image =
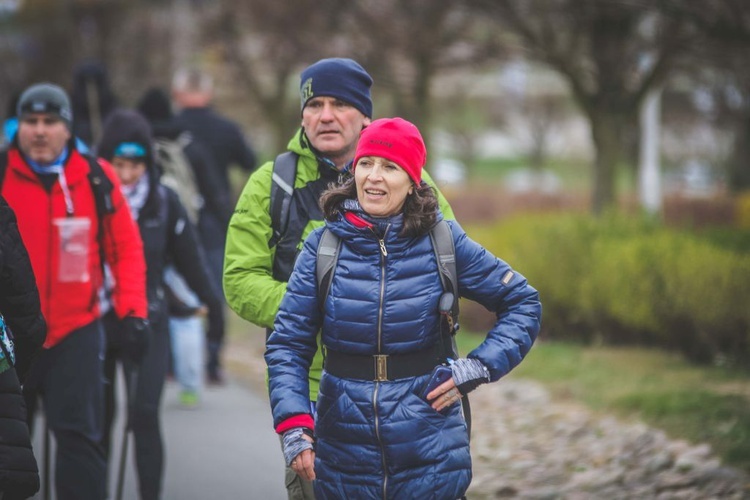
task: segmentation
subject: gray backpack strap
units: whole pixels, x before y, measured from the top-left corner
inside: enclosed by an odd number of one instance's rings
[[[332,232],[326,227],[323,232],[317,248],[316,276],[318,287],[318,300],[320,309],[322,310],[329,291],[334,271],[337,261],[341,242],[339,237]]]
[[[441,220],[430,230],[430,236],[437,261],[439,266],[440,276],[444,291],[452,293],[454,297],[454,302],[452,308],[452,315],[455,321],[458,317],[459,308],[458,303],[458,282],[456,264],[455,249],[452,232],[449,225],[445,220]],[[457,329],[457,322],[454,328]]]
[[[273,168],[269,209],[270,207],[271,222],[273,233],[269,243],[269,248],[275,247],[286,231],[289,218],[289,211],[294,189],[297,167],[298,154],[288,151],[277,156],[274,162]]]
[[[455,334],[458,329],[459,299],[458,294],[458,286],[454,243],[451,230],[446,221],[442,220],[433,227],[429,234],[438,265],[439,274],[443,288],[443,293],[440,300],[439,309],[442,318],[441,323],[440,359],[449,358],[457,359],[459,355],[455,338]]]
[[[450,226],[445,220],[441,220],[430,230],[430,236],[438,263],[440,276],[443,287],[444,293],[449,292],[453,295],[453,302],[449,316],[448,325],[444,320],[441,329],[441,340],[443,356],[451,354],[456,360],[459,356],[455,335],[459,327],[458,323],[459,307],[458,282],[454,241]],[[469,436],[471,436],[472,418],[469,396],[462,398],[462,409]]]

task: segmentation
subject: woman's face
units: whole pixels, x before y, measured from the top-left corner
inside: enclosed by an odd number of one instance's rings
[[[354,174],[358,200],[364,211],[370,215],[379,217],[390,216],[400,213],[403,207],[406,197],[413,192],[413,183],[406,171],[390,160],[380,157],[369,156],[360,158],[355,167]]]
[[[134,184],[143,176],[146,171],[146,162],[120,157],[114,157],[111,163],[114,168],[123,186],[128,186]]]

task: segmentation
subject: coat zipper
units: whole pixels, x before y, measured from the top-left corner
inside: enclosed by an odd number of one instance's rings
[[[384,240],[390,227],[390,223],[384,231],[383,236],[378,238],[381,254],[381,281],[379,301],[378,323],[377,346],[377,353],[381,355],[382,339],[382,321],[385,283],[386,273],[385,274],[387,251]],[[387,471],[387,465],[384,448],[381,440],[378,413],[377,396],[379,392],[381,382],[376,381],[373,393],[373,405],[375,420],[375,431],[377,439],[380,445],[383,474],[382,497],[385,500],[387,497],[387,484],[388,480]]]

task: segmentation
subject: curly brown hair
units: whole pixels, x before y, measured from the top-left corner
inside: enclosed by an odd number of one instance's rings
[[[407,195],[403,208],[404,224],[400,235],[410,237],[418,236],[428,233],[437,221],[438,206],[438,200],[434,189],[423,181],[411,194]],[[332,183],[329,187],[321,196],[320,205],[326,220],[333,221],[339,216],[341,204],[348,199],[358,199],[354,177],[350,177],[344,183],[339,185]]]

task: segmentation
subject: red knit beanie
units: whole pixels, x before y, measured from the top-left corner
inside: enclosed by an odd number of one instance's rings
[[[361,132],[352,168],[355,169],[360,157],[372,156],[385,158],[402,167],[417,186],[421,181],[421,172],[426,160],[426,148],[420,132],[415,125],[401,118],[384,118],[373,121]]]

